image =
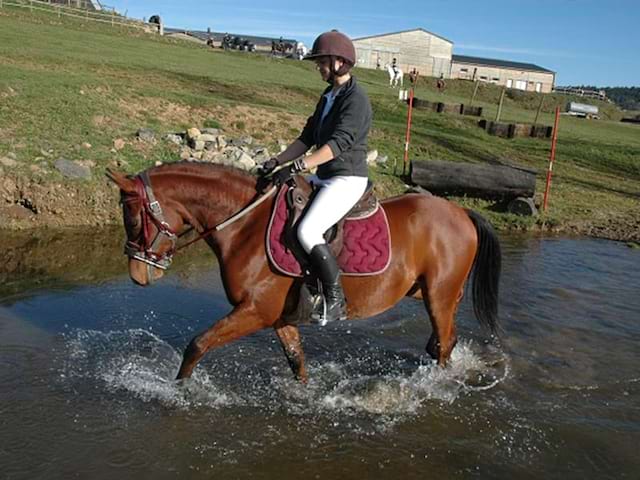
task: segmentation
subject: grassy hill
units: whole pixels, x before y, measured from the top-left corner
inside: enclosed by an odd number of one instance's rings
[[[179,148],[161,140],[152,145],[133,141],[133,135],[142,126],[161,133],[184,130],[192,126],[220,125],[229,136],[248,134],[274,149],[279,140],[291,141],[298,133],[324,86],[312,64],[237,52],[224,52],[180,41],[38,13],[2,8],[0,14],[0,156],[14,158],[18,164],[2,168],[1,174],[17,188],[39,190],[42,203],[81,196],[84,200],[67,207],[41,208],[38,216],[27,221],[11,220],[13,226],[83,223],[88,215],[97,223],[118,221],[116,197],[101,175],[106,167],[117,165],[131,174],[161,161],[178,160]],[[640,227],[640,127],[616,122],[622,114],[609,104],[601,104],[604,120],[594,121],[563,117],[560,124],[550,212],[534,220],[497,213],[490,202],[461,198],[459,203],[478,209],[501,228],[539,228],[582,232],[618,238],[638,238]],[[550,144],[549,140],[495,138],[477,127],[475,118],[415,111],[410,158],[481,162],[501,160],[538,168],[538,202],[542,194]],[[397,101],[397,91],[389,89],[384,72],[356,69],[355,73],[370,94],[375,114],[370,146],[390,158],[389,165],[372,172],[382,196],[403,191],[405,180],[393,174],[393,162],[402,160],[407,105]],[[444,94],[437,91],[433,79],[423,78],[416,88],[416,97],[453,103],[469,101],[474,84],[464,81],[448,81]],[[540,100],[536,94],[508,92],[501,120],[532,122]],[[85,183],[65,181],[51,165],[60,157],[88,162],[93,166],[94,180]],[[481,84],[475,103],[484,107],[486,118],[494,119],[500,88]],[[540,121],[551,125],[554,106],[567,104],[571,97],[547,95]],[[5,184],[4,205],[25,202],[11,194]],[[121,138],[127,142],[122,150],[114,150],[114,140]]]

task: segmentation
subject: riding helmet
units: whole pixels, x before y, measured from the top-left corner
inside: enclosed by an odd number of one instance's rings
[[[314,59],[320,57],[327,56],[340,57],[344,59],[346,63],[354,66],[356,62],[356,53],[355,48],[351,40],[344,34],[336,30],[331,31],[320,34],[314,42],[311,52],[304,59]]]

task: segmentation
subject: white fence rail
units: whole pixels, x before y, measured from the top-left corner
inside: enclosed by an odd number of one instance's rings
[[[93,7],[91,2],[84,0],[68,0],[64,1],[46,0],[0,0],[0,8],[12,7],[28,9],[30,11],[40,11],[56,15],[61,18],[62,16],[81,19],[116,26],[122,26],[130,28],[135,28],[151,32],[158,31],[158,25],[144,22],[136,19],[132,19],[116,14],[114,9],[110,12],[93,10],[88,7]],[[88,8],[82,8],[83,5]]]

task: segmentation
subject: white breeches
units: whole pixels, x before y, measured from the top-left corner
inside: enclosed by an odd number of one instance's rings
[[[308,254],[317,245],[325,243],[323,236],[325,232],[345,216],[358,201],[365,192],[368,181],[368,177],[352,176],[338,176],[325,180],[319,179],[314,175],[307,178],[310,182],[321,187],[301,221],[298,227],[298,239],[304,249]]]

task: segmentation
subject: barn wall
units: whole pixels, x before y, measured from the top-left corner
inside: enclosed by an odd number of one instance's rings
[[[553,73],[549,72],[541,72],[513,69],[502,67],[496,67],[478,64],[460,63],[453,61],[451,65],[451,78],[455,78],[484,81],[490,83],[528,91],[536,91],[536,84],[540,83],[540,91],[543,93],[550,93],[553,89],[555,79]],[[511,79],[511,85],[508,84]]]
[[[421,30],[410,31],[367,38],[354,41],[358,59],[358,66],[366,68],[376,68],[379,59],[380,68],[384,68],[385,64],[390,64],[395,57],[399,66],[406,73],[414,68],[418,69],[421,75],[432,76],[440,76],[449,77],[452,49],[452,43]]]

